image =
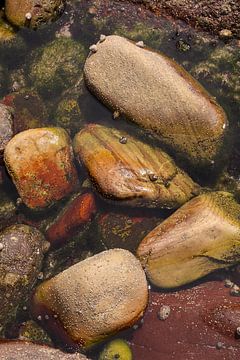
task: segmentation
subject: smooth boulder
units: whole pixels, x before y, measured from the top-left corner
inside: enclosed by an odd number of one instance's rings
[[[119,204],[123,204],[133,206],[141,206],[167,208],[177,208],[183,204],[199,192],[199,187],[187,174],[177,167],[173,160],[164,152],[159,148],[155,148],[129,135],[122,131],[96,124],[90,124],[77,134],[74,139],[73,145],[75,153],[80,162],[84,164],[88,170],[90,175],[100,192],[109,200],[117,200]]]
[[[162,54],[138,46],[132,42],[122,37],[113,35],[106,37],[105,41],[101,41],[97,45],[96,52],[91,52],[85,63],[84,70],[85,81],[90,90],[113,111],[117,111],[136,123],[158,135],[159,139],[175,153],[176,152],[190,160],[195,165],[209,165],[218,160],[223,144],[224,136],[228,124],[225,112],[197,81],[180,66],[176,62]]]
[[[52,204],[56,201],[61,199],[73,192],[78,184],[77,174],[73,159],[73,153],[69,136],[64,129],[58,128],[38,128],[24,131],[14,136],[11,141],[7,144],[4,154],[4,161],[22,200],[29,208],[34,209],[43,208]]]
[[[143,239],[138,248],[137,253],[144,267],[151,282],[155,285],[164,288],[172,288],[187,284],[204,276],[215,270],[229,267],[240,261],[240,222],[239,218],[240,206],[234,199],[230,193],[222,192],[214,192],[201,195],[191,200],[179,209],[162,223],[153,230]]]
[[[146,278],[140,263],[129,251],[121,249],[113,249],[98,254],[74,265],[53,278],[41,284],[37,289],[33,298],[32,311],[33,316],[48,332],[54,341],[72,349],[77,349],[82,347],[86,349],[104,340],[108,337],[123,329],[130,327],[142,316],[147,305],[148,297],[148,288]]]

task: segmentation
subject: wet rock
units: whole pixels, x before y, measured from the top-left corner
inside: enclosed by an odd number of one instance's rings
[[[123,248],[135,253],[138,246],[140,242],[147,234],[152,229],[158,224],[161,223],[162,219],[156,217],[138,216],[134,216],[113,212],[103,213],[97,220],[98,230],[98,236],[101,244],[104,249],[116,248],[118,247]],[[95,245],[96,247],[96,240],[94,235]]]
[[[21,324],[19,331],[19,340],[31,341],[36,342],[39,344],[52,345],[52,342],[45,331],[35,322],[31,320],[30,320]]]
[[[104,42],[98,44],[98,51],[87,58],[84,69],[86,83],[91,91],[110,108],[117,110],[131,120],[157,134],[161,141],[174,151],[189,159],[194,164],[209,165],[218,160],[227,124],[226,116],[223,110],[191,76],[174,61],[159,53],[140,48],[128,40],[118,36],[108,36]]]
[[[58,342],[65,346],[72,348],[77,348],[82,347],[86,349],[102,341],[111,335],[125,328],[132,326],[142,315],[147,304],[148,296],[147,284],[145,275],[138,260],[128,251],[121,249],[116,249],[103,252],[76,264],[38,287],[33,298],[32,310],[32,314],[49,333],[53,340]]]
[[[73,161],[73,155],[70,140],[65,130],[58,128],[39,128],[24,131],[14,136],[5,149],[4,158],[7,168],[15,184],[23,202],[31,209],[36,209],[48,206],[70,194],[76,187],[78,182],[76,170]]]
[[[42,1],[26,0],[21,0],[17,2],[13,0],[5,0],[5,13],[7,18],[9,22],[18,27],[28,27],[33,29],[37,29],[41,25],[45,23],[51,22],[57,19],[63,12],[66,0],[46,0]]]
[[[66,242],[78,231],[85,226],[85,224],[89,223],[95,213],[96,209],[94,195],[89,192],[83,193],[85,194],[80,193],[74,195],[69,201],[58,215],[47,227],[45,233],[46,233],[46,237],[53,247],[58,247],[62,245]]]
[[[14,110],[14,132],[15,134],[28,129],[37,128],[42,127],[47,124],[48,116],[45,106],[38,94],[30,90],[25,90],[27,89],[12,93],[4,97],[2,101],[5,105],[11,106]]]
[[[16,222],[17,212],[16,204],[15,203],[11,197],[1,188],[0,189],[0,230],[1,230],[5,227],[12,224],[12,223]]]
[[[78,101],[77,97],[72,96],[72,97],[63,98],[58,104],[55,116],[56,126],[58,126],[63,128],[68,131],[71,136],[74,136],[82,127],[82,120],[83,118],[81,110]]]
[[[1,63],[0,66],[0,97],[3,96],[6,90],[8,83],[8,77],[7,70],[2,65]]]
[[[152,291],[150,295],[149,305],[144,317],[144,323],[138,330],[134,331],[130,339],[134,359],[141,360],[172,360],[176,358],[180,360],[216,360],[223,359],[228,360],[237,359],[240,355],[239,340],[235,338],[234,333],[227,333],[219,330],[214,326],[215,316],[208,317],[212,324],[206,321],[206,314],[212,314],[211,309],[225,307],[239,307],[239,298],[234,298],[229,295],[229,289],[225,288],[223,281],[217,281],[217,277],[201,284],[196,284],[192,287],[164,293],[157,291]],[[160,307],[167,303],[171,308],[171,313],[169,317],[166,321],[160,321],[157,316]],[[217,343],[222,343],[221,350],[217,349]],[[235,319],[239,319],[237,315]]]
[[[0,162],[2,161],[3,153],[6,146],[9,141],[10,141],[14,134],[13,129],[13,109],[0,103]]]
[[[236,202],[231,194],[223,192],[215,192],[201,195],[191,200],[162,223],[147,235],[140,245],[137,251],[138,254],[151,282],[157,286],[165,288],[171,288],[183,285],[191,282],[204,276],[217,269],[226,268],[239,262],[240,252],[240,226],[239,217],[240,205]]]
[[[125,204],[133,206],[146,206],[151,207],[174,208],[179,206],[184,203],[198,192],[199,188],[188,176],[188,175],[178,168],[170,157],[159,148],[154,148],[120,131],[95,124],[91,124],[76,135],[74,139],[74,150],[78,158],[86,167],[101,193],[108,199],[116,199],[121,204]],[[122,142],[125,137],[127,141]]]
[[[7,341],[0,344],[0,359],[3,360],[9,359],[14,360],[23,359],[34,360],[38,359],[39,360],[88,360],[85,356],[81,354],[66,354],[59,350],[50,347],[32,343],[24,341]]]
[[[121,339],[115,339],[106,345],[104,349],[101,353],[99,357],[99,360],[113,360],[117,359],[122,360],[131,360],[133,359],[131,350],[127,342]]]
[[[29,76],[31,81],[41,95],[47,97],[50,95],[57,95],[68,88],[75,84],[75,83],[81,75],[83,62],[85,57],[85,52],[83,46],[79,43],[69,38],[60,38],[55,40],[43,47],[36,50],[32,55],[34,59],[30,68],[30,72]]]
[[[41,267],[43,256],[43,251],[44,237],[37,229],[24,225],[19,224],[7,228],[0,233],[0,241],[1,245],[0,258],[0,291],[1,307],[0,316],[1,332],[3,332],[6,324],[13,322],[15,318],[17,310],[22,303],[28,300],[29,293],[35,282]]]

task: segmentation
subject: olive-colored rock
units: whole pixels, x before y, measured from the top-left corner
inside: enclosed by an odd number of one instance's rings
[[[10,174],[24,203],[30,208],[34,209],[38,208],[42,208],[50,205],[56,201],[61,199],[73,191],[76,187],[78,182],[76,169],[73,162],[73,153],[69,137],[65,130],[58,128],[38,128],[24,131],[14,136],[5,149],[4,157],[5,163]]]
[[[78,98],[73,96],[72,97],[68,96],[67,98],[65,97],[59,102],[57,108],[55,116],[56,126],[62,127],[69,132],[70,135],[73,136],[82,128],[82,115],[80,107],[78,102]]]
[[[10,141],[14,134],[13,131],[13,109],[5,105],[0,103],[0,162],[3,155],[4,150],[8,142]]]
[[[22,323],[20,327],[18,336],[19,340],[31,341],[36,342],[39,344],[49,345],[52,346],[52,342],[51,340],[45,331],[35,322],[31,320]]]
[[[201,195],[191,200],[183,206],[145,237],[138,248],[137,253],[146,271],[151,282],[157,286],[165,288],[170,288],[180,286],[191,282],[204,276],[217,269],[226,268],[239,262],[240,260],[240,223],[239,218],[240,206],[234,199],[230,193],[222,192],[215,192]]]
[[[41,95],[47,97],[50,95],[57,95],[71,86],[75,84],[82,73],[82,68],[85,56],[85,50],[81,44],[69,38],[60,38],[51,42],[45,46],[34,51],[33,56],[34,60],[30,68],[29,78]]]
[[[63,12],[66,1],[67,0],[17,0],[19,1],[12,0],[5,0],[5,13],[7,18],[9,22],[16,26],[21,27],[25,26],[31,28],[36,29],[41,25],[45,23],[51,22],[57,19]]]
[[[14,321],[18,309],[20,305],[28,300],[29,293],[36,280],[41,267],[43,257],[44,239],[43,235],[35,228],[19,224],[7,228],[0,233],[0,242],[1,246],[0,257],[0,295],[1,303],[0,316],[1,332],[3,332],[5,325]]]
[[[24,341],[7,341],[0,344],[0,360],[20,360],[18,359],[27,360],[37,360],[35,359],[42,360],[88,360],[85,356],[81,354],[68,354],[56,349],[50,347],[32,343]]]
[[[227,122],[226,116],[223,110],[207,92],[185,70],[172,60],[164,55],[138,46],[124,38],[117,36],[108,36],[105,41],[97,44],[97,52],[91,53],[85,62],[84,73],[87,85],[94,94],[108,106],[145,128],[151,130],[158,135],[161,141],[174,151],[186,157],[194,164],[208,165],[217,160],[220,150],[223,144],[223,139]]]
[[[172,159],[164,152],[158,148],[154,148],[118,130],[95,124],[90,124],[75,136],[74,141],[74,150],[78,158],[87,168],[91,177],[97,185],[98,189],[106,198],[115,199],[122,203],[134,206],[146,206],[151,207],[174,208],[178,207],[187,201],[199,191],[199,186],[194,183],[189,176],[177,167]]]
[[[26,89],[24,89],[18,92],[14,92],[4,97],[5,98],[1,101],[5,104],[12,107],[14,110],[14,132],[15,134],[28,129],[42,127],[47,124],[48,116],[45,106],[42,100],[37,93]]]
[[[32,314],[49,333],[55,342],[61,343],[62,346],[74,348],[82,347],[86,349],[102,341],[111,335],[123,329],[130,327],[142,316],[148,301],[148,291],[146,277],[139,262],[128,250],[118,249],[105,251],[76,264],[53,278],[41,284],[36,291],[33,299],[32,310]]]
[[[131,360],[133,359],[131,350],[127,342],[121,339],[115,339],[106,345],[104,349],[101,353],[99,357],[99,360],[113,360],[117,359],[122,360]]]

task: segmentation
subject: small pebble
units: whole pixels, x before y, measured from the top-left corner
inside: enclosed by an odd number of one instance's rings
[[[40,272],[37,277],[39,279],[37,280],[42,280],[44,276],[43,273],[44,272]]]
[[[27,310],[27,306],[23,306],[23,310],[26,311]]]
[[[158,176],[155,174],[149,174],[149,178],[151,182],[152,181],[153,182],[158,180]]]
[[[94,44],[90,46],[89,49],[92,53],[96,53],[98,49],[96,44]]]
[[[144,42],[142,41],[138,41],[136,44],[136,46],[141,47],[139,48],[144,48],[145,46]]]
[[[105,41],[106,39],[106,35],[101,34],[100,37],[100,43]]]
[[[115,119],[119,117],[120,115],[119,111],[115,110],[117,111],[114,111],[113,115],[113,119]]]
[[[119,139],[119,142],[122,144],[126,144],[127,142],[127,138],[123,136]]]
[[[230,279],[226,279],[225,282],[225,287],[230,288],[231,288],[235,285],[234,284]]]
[[[29,12],[25,14],[25,18],[28,20],[31,20],[32,16],[33,15]]]
[[[4,247],[3,243],[0,243],[0,251],[2,251]]]
[[[222,342],[218,342],[216,345],[216,348],[219,350],[223,348],[224,344]]]
[[[25,95],[24,99],[27,100],[29,99],[29,95]]]
[[[138,325],[134,324],[136,325],[133,325],[133,330],[137,330],[138,329]]]
[[[158,318],[161,320],[165,320],[169,317],[171,310],[169,306],[168,305],[165,305],[161,306],[161,307],[158,313]]]
[[[226,29],[222,29],[219,33],[219,37],[224,40],[227,40],[233,37],[231,36],[233,35],[231,30]]]
[[[49,316],[47,315],[44,316],[45,320],[49,320]]]
[[[41,321],[42,319],[41,315],[40,314],[37,318],[37,320]]]
[[[234,284],[230,291],[230,294],[233,296],[240,296],[240,290],[239,286],[235,285]]]

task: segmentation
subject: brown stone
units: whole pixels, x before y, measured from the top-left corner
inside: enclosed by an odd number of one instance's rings
[[[176,166],[173,160],[164,152],[159,148],[154,148],[121,131],[96,124],[90,124],[76,135],[74,139],[74,150],[78,158],[87,168],[91,177],[104,197],[110,200],[117,200],[119,204],[126,204],[132,206],[139,206],[169,208],[175,208],[180,206],[192,197],[199,192],[199,186],[193,182],[189,176]]]
[[[108,36],[105,41],[97,44],[97,52],[93,53],[87,58],[84,69],[85,80],[90,90],[109,107],[143,127],[150,130],[157,135],[162,142],[174,151],[189,159],[194,164],[209,165],[218,160],[223,143],[223,139],[227,123],[226,115],[223,110],[198,82],[189,75],[184,69],[171,59],[162,54],[137,46],[132,42],[120,36]]]
[[[54,341],[71,348],[77,348],[81,347],[88,348],[102,341],[108,337],[123,329],[130,327],[142,316],[147,304],[148,298],[148,289],[145,275],[139,262],[128,250],[118,249],[105,251],[76,264],[53,278],[41,284],[37,289],[33,298],[32,311],[33,317],[47,330]]]
[[[217,269],[226,268],[239,262],[240,258],[240,223],[239,218],[240,206],[234,199],[230,193],[220,192],[214,192],[201,195],[191,200],[169,217],[146,236],[140,244],[137,253],[140,258],[142,263],[146,270],[150,281],[157,286],[165,288],[171,288],[183,285],[189,283],[202,277]]]
[[[69,136],[66,131],[60,128],[39,128],[24,131],[16,135],[8,144],[5,150],[4,158],[8,171],[12,178],[23,201],[28,207],[33,209],[45,207],[66,196],[74,190],[78,182],[76,170],[73,161],[73,154]]]

